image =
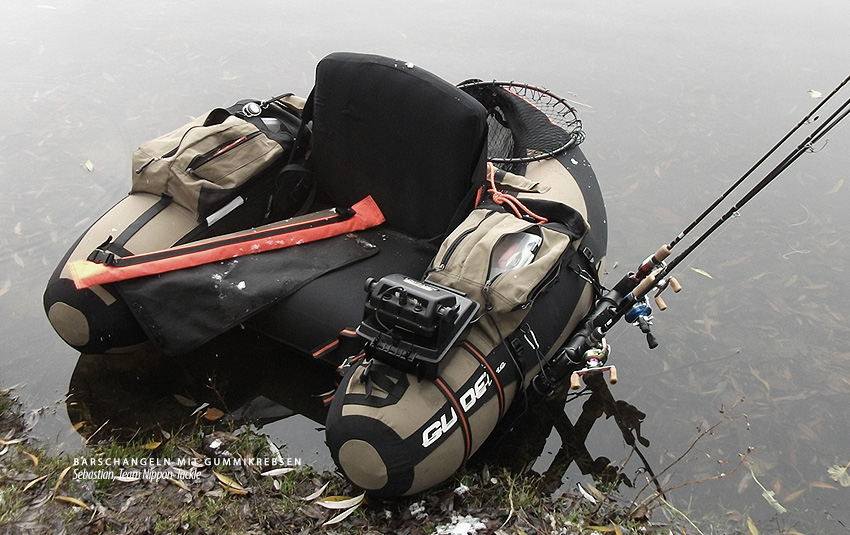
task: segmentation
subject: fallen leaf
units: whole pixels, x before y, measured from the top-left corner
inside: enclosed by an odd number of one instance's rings
[[[260,474],[261,476],[270,477],[275,477],[287,474],[295,470],[295,468],[281,468],[269,470]]]
[[[236,481],[229,477],[219,473],[213,470],[213,474],[225,490],[234,494],[243,495],[248,494],[249,491]]]
[[[345,509],[359,505],[363,500],[365,496],[365,493],[356,497],[342,496],[330,496],[316,502],[315,505],[318,505],[328,509]]]
[[[44,475],[32,480],[24,487],[23,491],[25,492],[31,488],[47,478],[47,475]]]
[[[740,522],[743,520],[743,516],[741,512],[737,510],[731,510],[726,513],[727,517],[732,521],[735,522]]]
[[[318,489],[318,490],[306,497],[300,498],[300,500],[305,501],[311,501],[321,496],[329,484],[329,482],[326,482],[323,486]]]
[[[770,385],[767,380],[764,379],[755,369],[750,366],[750,371],[753,376],[759,381],[762,383],[768,393],[770,393]]]
[[[15,226],[14,229],[14,233],[17,235],[21,235],[22,233],[22,222],[18,222]]]
[[[630,518],[639,522],[649,522],[648,514],[649,510],[646,505],[640,505],[628,515]]]
[[[182,481],[177,479],[171,478],[164,478],[168,481],[172,483],[182,489],[188,492],[189,490],[188,486]]]
[[[843,185],[844,179],[840,179],[832,189],[825,193],[825,195],[829,195],[837,193],[841,188]]]
[[[72,504],[86,509],[87,510],[91,510],[90,506],[78,499],[73,497],[61,495],[56,495],[58,496],[54,496],[54,500],[60,501]]]
[[[39,463],[39,458],[36,456],[28,452],[23,452],[28,456],[29,456],[34,466],[34,467],[38,467]]]
[[[756,526],[752,519],[749,517],[747,517],[746,524],[750,535],[759,535],[759,531]]]
[[[811,97],[815,99],[820,98],[822,97],[822,93],[819,91],[812,89],[808,90],[808,91]]]
[[[357,509],[359,505],[355,505],[355,506],[348,509],[344,511],[333,517],[323,524],[323,526],[327,526],[336,524],[340,522],[349,516]]]
[[[597,497],[599,501],[603,501],[605,500],[605,496],[594,486],[592,484],[586,483],[587,488]]]
[[[219,409],[213,407],[209,407],[204,413],[203,417],[207,420],[212,421],[216,421],[220,419],[224,416],[224,412]]]
[[[833,490],[837,490],[837,488],[827,483],[818,481],[813,481],[815,482],[810,483],[810,486],[815,488],[819,488]]]
[[[584,498],[591,502],[592,504],[596,504],[598,503],[596,499],[589,493],[579,484],[577,482],[577,487],[580,492]]]
[[[90,161],[92,160],[87,160],[85,163],[85,167],[89,172],[93,172],[94,168],[94,164]]]
[[[846,487],[850,486],[850,474],[848,474],[848,468],[850,468],[850,464],[849,464],[842,467],[838,465],[835,465],[829,468],[828,469],[828,473],[831,479],[837,481],[841,486]]]
[[[805,488],[804,488],[791,493],[790,493],[783,498],[783,502],[788,503],[789,503],[797,499],[809,489]]]
[[[714,277],[704,270],[697,268],[691,267],[690,269],[695,272],[710,279],[714,279],[712,278]]]
[[[53,489],[52,495],[55,497],[59,487],[67,474],[72,468],[74,466],[70,465],[69,465],[61,472],[59,477]]]
[[[142,445],[141,448],[145,450],[155,450],[161,446],[163,442],[157,441],[153,441]]]

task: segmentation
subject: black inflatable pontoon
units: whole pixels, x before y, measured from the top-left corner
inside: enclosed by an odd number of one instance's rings
[[[336,53],[319,62],[314,90],[307,100],[291,96],[255,103],[261,119],[276,116],[284,125],[278,140],[286,155],[211,208],[218,218],[201,217],[169,192],[134,191],[103,216],[73,245],[49,281],[44,297],[45,310],[56,331],[67,343],[84,353],[120,353],[149,342],[167,354],[181,354],[240,324],[283,342],[309,357],[328,360],[344,372],[327,417],[327,442],[334,460],[353,483],[378,496],[416,493],[447,478],[476,451],[510,409],[522,408],[527,387],[591,308],[607,245],[605,208],[595,175],[580,149],[581,133],[577,119],[566,127],[553,121],[540,104],[522,91],[529,86],[467,82],[457,87],[410,63],[372,55]],[[232,114],[247,120],[252,101],[242,101]],[[110,246],[120,236],[121,250]]]

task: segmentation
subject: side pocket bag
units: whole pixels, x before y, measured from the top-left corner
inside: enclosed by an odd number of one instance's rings
[[[218,108],[169,133],[142,144],[133,155],[133,179],[130,193],[144,192],[170,195],[176,203],[196,214],[199,221],[231,200],[241,186],[276,163],[285,163],[283,156],[291,149],[293,137],[298,127],[298,117],[275,105],[278,115],[284,114],[282,119],[276,116],[247,118],[233,111],[245,107],[236,105],[228,109]],[[274,124],[275,131],[266,128],[266,124]]]
[[[536,297],[556,279],[564,256],[573,241],[569,234],[544,226],[530,223],[511,214],[476,208],[443,242],[430,268],[427,280],[459,290],[481,305],[481,309],[492,321],[479,324],[496,343],[519,326]]]

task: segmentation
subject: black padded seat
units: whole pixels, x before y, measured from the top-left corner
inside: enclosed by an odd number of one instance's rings
[[[485,108],[471,96],[431,73],[409,63],[380,56],[335,52],[318,63],[313,97],[313,127],[312,150],[307,163],[315,175],[321,195],[333,206],[349,206],[370,194],[386,216],[388,227],[416,238],[430,239],[445,234],[458,208],[473,187],[483,183],[485,176],[487,129]]]
[[[485,108],[474,98],[433,74],[407,62],[379,56],[337,52],[323,59],[317,67],[316,82],[312,95],[312,147],[307,163],[318,185],[320,201],[333,206],[349,206],[371,194],[387,219],[383,226],[357,234],[377,246],[378,254],[318,277],[246,324],[301,351],[318,355],[337,339],[342,329],[354,329],[361,321],[366,295],[364,288],[365,279],[400,273],[416,278],[423,276],[440,240],[472,207],[475,188],[484,183],[486,168],[487,121]]]

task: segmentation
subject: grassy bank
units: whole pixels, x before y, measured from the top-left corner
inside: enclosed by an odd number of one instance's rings
[[[199,417],[196,423],[177,432],[121,443],[107,441],[71,455],[53,456],[27,433],[17,404],[7,391],[0,396],[0,451],[0,533],[213,533],[220,534],[311,533],[315,532],[363,534],[488,533],[506,534],[683,533],[687,531],[665,522],[649,523],[647,509],[633,511],[592,487],[577,495],[550,496],[537,476],[481,467],[467,469],[439,487],[419,495],[388,501],[368,499],[336,473],[318,473],[288,457],[265,436],[250,429],[227,429],[226,417],[215,425]]]

